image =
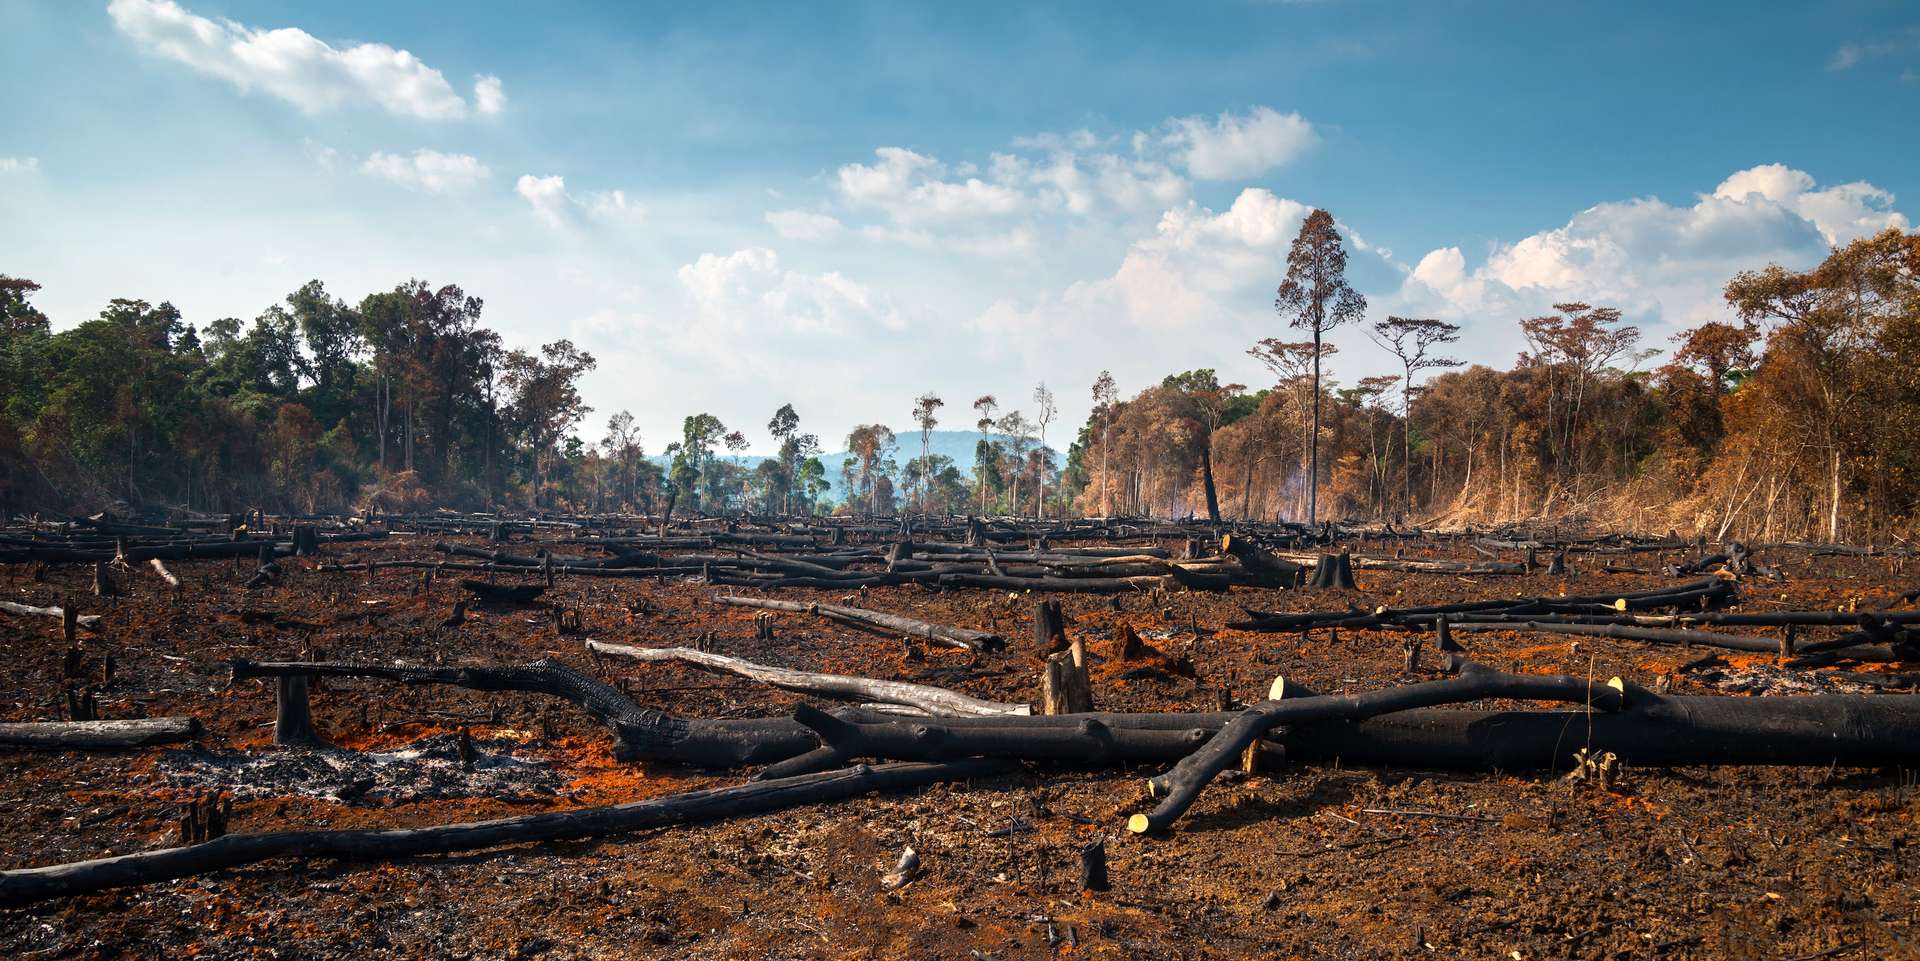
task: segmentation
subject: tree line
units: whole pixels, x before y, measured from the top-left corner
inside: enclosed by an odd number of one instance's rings
[[[1176,372],[1126,398],[1106,372],[1091,385],[1092,412],[1061,455],[1047,439],[1058,413],[1052,389],[1037,384],[1024,411],[987,394],[972,401],[975,454],[969,465],[932,450],[947,402],[932,392],[911,399],[905,438],[879,420],[850,430],[834,499],[821,443],[788,403],[765,424],[776,453],[748,460],[748,437],[707,412],[688,416],[656,457],[648,456],[631,412],[612,413],[599,440],[582,436],[589,409],[577,387],[596,360],[566,340],[515,351],[481,321],[483,302],[458,288],[412,281],[347,304],[313,280],[248,322],[226,317],[196,328],[168,303],[115,299],[95,318],[58,333],[32,304],[33,281],[0,277],[0,510],[171,505],[216,512],[261,507],[294,512],[513,507],[646,513],[815,512],[1209,517],[1218,520],[1373,518],[1446,523],[1567,519],[1639,529],[1672,528],[1754,538],[1882,539],[1912,532],[1920,496],[1920,319],[1920,234],[1892,230],[1838,247],[1810,271],[1768,266],[1729,279],[1727,320],[1699,324],[1657,349],[1616,308],[1568,302],[1539,317],[1444,320],[1393,316],[1368,322],[1366,300],[1345,281],[1346,252],[1332,215],[1314,210],[1295,238],[1274,307],[1299,338],[1267,337],[1247,349],[1271,376],[1261,387],[1222,382],[1213,368]],[[1463,364],[1447,354],[1468,326],[1516,322],[1526,346],[1509,369]],[[1345,362],[1326,334],[1361,323],[1392,369],[1344,383],[1332,375]]]
[[[1640,530],[1673,529],[1758,539],[1881,540],[1911,535],[1920,504],[1920,259],[1920,234],[1891,230],[1835,248],[1821,264],[1802,272],[1774,265],[1737,274],[1725,286],[1728,319],[1699,324],[1657,349],[1613,307],[1559,303],[1551,313],[1516,320],[1527,347],[1508,370],[1462,363],[1445,355],[1464,325],[1426,318],[1388,317],[1368,324],[1368,336],[1393,358],[1394,372],[1339,383],[1323,373],[1340,359],[1324,333],[1344,323],[1364,323],[1365,303],[1344,281],[1345,256],[1332,218],[1317,210],[1300,229],[1275,306],[1308,340],[1264,339],[1250,349],[1275,378],[1261,389],[1219,383],[1212,369],[1179,373],[1120,402],[1105,374],[1093,386],[1094,410],[1066,468],[1078,511],[1258,519],[1383,518],[1436,523],[1568,520]],[[1516,322],[1488,317],[1467,324]]]

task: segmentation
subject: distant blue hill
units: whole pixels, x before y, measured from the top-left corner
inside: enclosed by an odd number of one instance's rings
[[[931,433],[931,454],[950,458],[965,477],[971,478],[976,445],[981,438],[977,431],[937,430]],[[842,450],[819,455],[830,487],[826,500],[836,502],[844,498],[841,482],[842,466],[854,457],[850,452]],[[910,433],[897,434],[895,460],[903,469],[907,462],[920,456],[920,434],[916,430]],[[764,455],[742,455],[737,462],[750,469],[771,458]],[[661,454],[648,458],[664,467],[670,460]],[[990,439],[1004,441],[1010,439],[1008,435],[993,434]],[[720,459],[729,460],[723,452]],[[1059,456],[1056,448],[1056,461]]]

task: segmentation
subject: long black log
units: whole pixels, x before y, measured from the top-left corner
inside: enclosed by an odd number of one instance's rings
[[[751,719],[688,719],[641,707],[621,691],[549,658],[526,666],[423,668],[327,662],[268,662],[234,661],[232,667],[234,679],[299,676],[316,676],[377,679],[410,684],[439,684],[489,692],[515,691],[557,696],[580,706],[613,729],[617,739],[615,756],[622,759],[673,762],[712,768],[726,768],[779,761],[817,746],[808,731],[785,718]]]
[[[1747,765],[1854,766],[1920,763],[1920,695],[1899,695],[1738,698],[1718,696],[1658,696],[1633,689],[1628,709],[1613,713],[1528,710],[1495,712],[1434,707],[1400,711],[1359,721],[1331,720],[1293,724],[1264,736],[1294,762],[1507,772],[1566,769],[1578,748],[1614,753],[1631,766]],[[767,769],[766,775],[824,769],[858,757],[960,757],[971,751],[1007,758],[1083,762],[1103,751],[1111,758],[1151,762],[1177,760],[1191,751],[1189,731],[1214,732],[1238,715],[1227,713],[1179,714],[1097,714],[1071,717],[902,719],[865,711],[841,711],[807,728],[794,719],[772,719],[839,743],[794,756]],[[835,721],[852,725],[836,734]]]
[[[1279,725],[1329,720],[1357,720],[1403,710],[1491,698],[1559,701],[1585,704],[1603,711],[1619,710],[1626,702],[1626,684],[1614,687],[1571,676],[1511,675],[1467,662],[1456,656],[1449,656],[1448,667],[1459,672],[1454,678],[1353,695],[1325,695],[1267,700],[1246,709],[1197,750],[1181,760],[1172,770],[1149,781],[1150,792],[1164,800],[1152,811],[1129,819],[1128,829],[1137,833],[1163,830],[1187,810],[1214,777],[1241,756],[1248,747]]]
[[[1248,610],[1249,620],[1229,623],[1231,629],[1254,631],[1298,631],[1330,626],[1367,626],[1390,623],[1406,626],[1425,626],[1441,615],[1452,617],[1471,614],[1592,614],[1615,615],[1626,612],[1697,606],[1722,607],[1738,599],[1732,583],[1717,578],[1652,591],[1602,595],[1503,599],[1401,608],[1382,608],[1372,613],[1352,610],[1296,613]],[[1355,618],[1369,618],[1359,623]]]
[[[904,764],[854,768],[800,777],[690,792],[620,805],[413,829],[300,831],[227,835],[201,844],[65,864],[0,872],[0,906],[14,906],[172,880],[276,859],[374,861],[469,851],[507,845],[601,837],[654,828],[760,814],[797,806],[843,800],[873,791],[906,789],[938,782],[994,775],[1009,769],[1003,762],[969,760],[943,764]]]
[[[1580,636],[1595,636],[1662,644],[1711,647],[1754,653],[1792,653],[1782,640],[1742,635],[1717,634],[1712,632],[1615,624],[1572,623],[1528,620],[1512,622],[1475,622],[1453,623],[1454,631],[1519,631]],[[1832,657],[1866,661],[1896,662],[1912,659],[1919,653],[1912,645],[1898,642],[1876,644],[1870,635],[1855,633],[1836,640],[1799,646],[1801,653],[1824,653]]]

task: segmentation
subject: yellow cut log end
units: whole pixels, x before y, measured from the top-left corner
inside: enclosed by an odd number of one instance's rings
[[[1283,674],[1275,677],[1270,686],[1268,694],[1268,700],[1281,700],[1285,692],[1285,679]]]
[[[1127,823],[1127,827],[1130,832],[1138,834],[1145,833],[1150,830],[1150,822],[1147,816],[1143,814],[1134,814],[1129,819]]]

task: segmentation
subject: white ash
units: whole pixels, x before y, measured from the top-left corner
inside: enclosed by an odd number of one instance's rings
[[[333,748],[273,748],[244,752],[197,749],[170,751],[160,757],[157,769],[169,786],[229,792],[239,799],[302,796],[356,803],[398,803],[484,796],[506,800],[533,800],[557,797],[565,780],[544,760],[514,754],[528,745],[505,739],[473,740],[475,757],[470,769],[461,762],[457,734],[437,734],[391,750],[364,752]]]

